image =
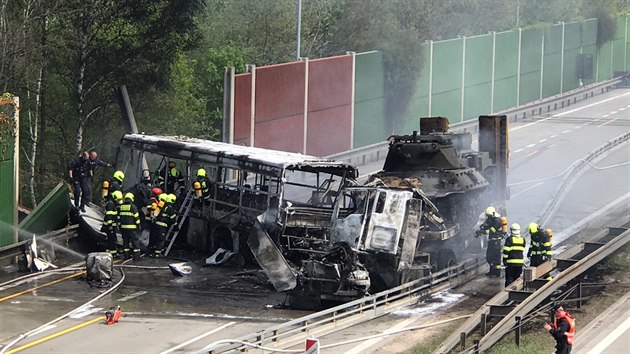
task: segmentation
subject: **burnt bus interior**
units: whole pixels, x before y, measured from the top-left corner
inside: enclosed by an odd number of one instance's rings
[[[185,189],[178,191],[176,208],[186,197],[191,198],[194,192],[192,187],[198,168],[205,168],[210,183],[209,202],[196,204],[190,211],[187,229],[180,232],[180,241],[185,241],[198,250],[213,252],[220,248],[243,253],[246,258],[251,255],[245,246],[252,220],[260,215],[264,215],[265,229],[275,243],[280,243],[289,250],[299,251],[317,248],[317,242],[325,243],[336,198],[344,186],[353,185],[358,172],[354,165],[305,155],[228,144],[179,136],[162,136],[138,134],[128,134],[121,138],[116,167],[126,172],[124,190],[147,190],[156,185],[158,174],[170,161],[175,162],[185,181]]]

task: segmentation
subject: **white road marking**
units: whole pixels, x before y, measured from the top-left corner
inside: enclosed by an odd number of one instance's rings
[[[565,130],[560,133],[564,134],[568,133],[571,131],[569,130]]]
[[[584,126],[577,126],[573,128],[575,130],[580,129]]]
[[[86,316],[102,310],[104,309],[95,307],[93,308],[88,308],[81,311],[75,313],[70,316],[70,318],[76,319],[85,317]]]
[[[512,198],[514,198],[536,187],[540,185],[544,184],[544,182],[539,182],[517,193],[510,196]]]
[[[601,127],[610,123],[618,119],[620,117],[616,118],[615,118],[607,121],[597,126],[597,128]]]
[[[558,136],[555,134],[551,136],[549,137],[551,138],[555,138]]]
[[[514,151],[513,152],[513,153],[517,153],[522,151],[525,149],[518,149]]]
[[[536,145],[537,144],[530,144],[526,146],[526,148],[530,148]]]
[[[616,110],[611,112],[608,114],[613,115],[617,113],[617,111]]]
[[[626,107],[622,107],[618,109],[618,111],[622,111],[626,109]]]
[[[626,93],[614,96],[604,100],[600,101],[584,106],[580,107],[561,113],[543,119],[510,129],[512,131],[518,130],[550,119],[575,112],[583,109],[592,107],[618,98],[630,95],[630,92],[626,92]]]
[[[356,354],[363,353],[367,351],[367,349],[371,348],[377,343],[384,338],[375,338],[366,341],[348,351],[345,352],[345,354]],[[416,318],[409,318],[402,321],[390,328],[386,331],[384,333],[401,329],[406,327],[416,321]]]
[[[547,139],[543,139],[539,140],[539,143],[543,143],[547,141]]]
[[[609,117],[609,115],[607,114],[602,116],[604,118]]]
[[[630,328],[630,317],[626,318],[624,322],[616,328],[594,347],[588,353],[598,354],[603,352],[611,344],[615,341]]]
[[[170,353],[196,341],[221,330],[236,323],[237,322],[230,322],[228,323],[223,325],[210,331],[200,335],[176,346],[172,348],[162,352],[159,354],[165,354]]]

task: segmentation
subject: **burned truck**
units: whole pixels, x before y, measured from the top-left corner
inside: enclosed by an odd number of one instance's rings
[[[420,134],[390,137],[388,154],[382,171],[371,175],[365,186],[353,186],[343,189],[336,200],[329,235],[330,251],[323,255],[303,260],[298,272],[298,285],[291,291],[293,306],[306,307],[320,304],[322,300],[336,302],[350,300],[361,296],[394,287],[456,264],[458,255],[480,250],[480,241],[474,237],[474,228],[480,215],[489,203],[503,201],[506,197],[507,156],[507,121],[505,116],[482,116],[479,120],[479,151],[472,151],[472,133],[448,133],[448,119],[440,117],[420,119]]]

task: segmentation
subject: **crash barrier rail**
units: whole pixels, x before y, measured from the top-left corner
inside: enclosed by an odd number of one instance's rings
[[[630,139],[630,131],[629,131],[609,141],[590,153],[586,158],[574,162],[565,173],[565,176],[545,205],[542,212],[537,218],[540,225],[548,224],[556,210],[560,204],[568,194],[572,185],[576,182],[579,177],[586,171],[586,167],[597,160],[606,156],[606,154],[614,148],[624,143]]]
[[[450,352],[459,345],[464,349],[466,337],[479,327],[482,338],[468,351],[476,353],[487,350],[505,335],[515,328],[520,328],[519,323],[537,306],[542,303],[559,288],[580,275],[630,241],[630,218],[624,216],[605,230],[596,233],[580,243],[561,253],[552,260],[537,267],[526,269],[525,275],[517,280],[486,303],[461,326],[446,339],[433,353],[438,354],[445,354]],[[504,317],[490,331],[486,331],[488,318],[493,315]],[[535,278],[550,272],[555,269],[562,271],[551,280],[541,280]],[[529,289],[542,286],[533,292],[520,290],[524,286]],[[515,307],[510,306],[517,301],[521,302]],[[579,261],[573,258],[583,256]]]
[[[37,238],[46,241],[53,243],[62,240],[68,240],[77,236],[78,235],[77,231],[78,225],[70,225],[68,227],[50,232],[42,235],[37,236]],[[29,239],[22,241],[0,248],[0,264],[4,264],[6,262],[11,260],[11,258],[23,255],[23,248],[28,242],[32,242],[30,238]]]
[[[538,116],[576,103],[585,100],[598,94],[603,94],[624,81],[624,78],[621,77],[592,84],[540,100],[530,102],[526,104],[502,111],[493,113],[495,115],[506,115],[510,121],[518,121],[529,117]],[[384,159],[387,153],[388,147],[388,142],[384,141],[378,143],[339,153],[327,156],[330,159],[352,163],[358,166],[364,165]],[[475,132],[477,129],[477,120],[472,119],[467,121],[452,124],[451,128],[453,132]]]
[[[385,291],[303,317],[251,334],[232,340],[226,340],[213,343],[204,348],[199,352],[212,354],[225,353],[234,353],[258,347],[279,349],[286,348],[303,343],[305,339],[313,336],[319,337],[387,314],[416,302],[425,297],[451,287],[459,285],[476,277],[486,262],[480,258],[475,258],[427,276]]]

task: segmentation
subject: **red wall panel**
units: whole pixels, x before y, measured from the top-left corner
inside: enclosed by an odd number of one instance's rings
[[[303,152],[304,132],[303,134],[304,124],[305,62],[299,62],[288,63],[256,68],[256,81],[255,146],[292,152]]]
[[[349,55],[313,60],[309,62],[307,137],[307,154],[319,156],[325,156],[350,149],[352,141],[351,135],[352,119],[351,115],[352,95],[352,73],[353,57]]]
[[[251,113],[251,79],[252,75],[249,73],[235,75],[234,100],[234,124],[233,143],[237,145],[243,145],[250,146]]]
[[[301,153],[303,150],[303,139],[304,135],[303,131],[304,123],[303,118],[305,117],[301,114],[279,118],[275,120],[268,120],[264,122],[256,122],[255,142],[255,146],[258,147],[284,151],[291,152],[297,152]]]

